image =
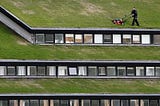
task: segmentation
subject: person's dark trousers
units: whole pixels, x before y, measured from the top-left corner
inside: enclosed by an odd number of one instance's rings
[[[139,22],[138,22],[137,18],[133,18],[132,25],[133,27],[135,22],[136,22],[137,26],[139,26]]]

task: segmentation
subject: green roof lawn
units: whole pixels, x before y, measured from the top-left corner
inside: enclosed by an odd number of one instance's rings
[[[121,18],[125,15],[131,14],[129,13],[134,5],[137,9],[139,14],[139,19],[141,26],[137,28],[160,28],[160,18],[159,20],[160,15],[159,12],[160,8],[159,3],[160,5],[160,0],[1,0],[0,4],[31,26],[36,27],[109,27],[116,28],[114,27],[123,28],[129,28],[127,27],[136,28],[138,27],[131,27],[131,23],[132,19],[131,19],[123,26],[119,26],[112,24],[111,20],[115,18]]]
[[[106,80],[108,79],[33,79],[0,79],[0,93],[160,93],[160,81],[158,80],[142,80],[144,79],[138,80],[114,79]]]

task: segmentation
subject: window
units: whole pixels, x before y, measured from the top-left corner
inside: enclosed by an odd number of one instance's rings
[[[28,65],[27,70],[28,75],[35,76],[37,75],[37,71],[36,66],[29,66]]]
[[[64,38],[63,34],[55,34],[55,43],[64,43]]]
[[[99,106],[99,100],[92,100],[91,105],[92,106]]]
[[[150,106],[159,106],[158,103],[158,101],[156,100],[150,100]]]
[[[74,35],[72,34],[65,34],[65,42],[68,43],[74,43]]]
[[[50,100],[50,106],[60,106],[59,100]]]
[[[59,66],[58,69],[58,75],[63,75],[61,76],[68,75],[67,68],[66,66]]]
[[[114,44],[121,43],[121,35],[119,34],[113,34],[113,42]]]
[[[39,101],[37,100],[30,100],[30,105],[28,106],[39,106]]]
[[[0,66],[0,75],[6,75],[6,66]]]
[[[60,100],[61,105],[59,106],[69,106],[68,100]]]
[[[47,75],[52,76],[56,75],[56,67],[54,66],[47,66]]]
[[[140,106],[151,106],[149,104],[149,100],[140,100]]]
[[[49,106],[49,101],[47,100],[40,100],[40,106]]]
[[[130,102],[130,106],[139,106],[139,101],[137,100],[131,99]]]
[[[36,34],[36,43],[41,44],[45,43],[44,42],[44,34]]]
[[[120,106],[120,100],[111,100],[111,106]]]
[[[20,100],[19,104],[21,104],[18,106],[29,106],[29,100]]]
[[[92,34],[84,34],[84,43],[93,43],[93,38]]]
[[[106,75],[105,67],[98,67],[98,75]]]
[[[41,76],[45,76],[45,66],[38,66],[38,75]]]
[[[69,67],[69,75],[77,75],[77,68],[75,67]]]
[[[104,43],[108,43],[106,44],[112,43],[112,36],[107,34],[104,34]]]
[[[140,40],[140,35],[133,35],[133,42],[134,44],[138,44],[141,43]]]
[[[83,43],[83,41],[82,34],[75,34],[75,43]]]
[[[26,67],[24,66],[17,66],[17,75],[26,75]]]
[[[154,67],[146,67],[146,76],[154,76]]]
[[[78,75],[82,76],[86,76],[87,74],[87,70],[86,66],[79,66],[78,69]]]
[[[150,35],[142,35],[142,44],[150,44]]]
[[[125,34],[123,36],[123,44],[131,44],[131,35]]]
[[[155,68],[156,72],[156,76],[160,76],[160,67],[157,67]]]
[[[107,75],[110,76],[115,76],[116,74],[116,68],[112,66],[108,66],[107,69]]]
[[[94,43],[103,43],[103,38],[102,34],[95,34],[94,37]]]
[[[47,44],[48,43],[53,43],[54,42],[54,38],[53,34],[46,34],[45,39]]]
[[[15,76],[16,72],[14,71],[16,71],[14,66],[8,66],[7,69],[7,74],[10,76]]]
[[[92,106],[90,104],[90,100],[82,100],[81,102],[81,106]]]
[[[117,67],[118,76],[126,76],[126,67]]]
[[[121,106],[129,106],[129,104],[128,100],[121,100]]]
[[[6,100],[0,100],[0,106],[8,106],[8,101]]]
[[[79,106],[79,100],[70,100],[70,106]]]
[[[95,66],[89,66],[88,69],[88,76],[97,76],[97,67]]]
[[[136,67],[136,76],[144,76],[144,67]]]
[[[110,101],[108,100],[101,100],[100,104],[101,102],[100,106],[110,106]]]
[[[18,100],[9,100],[9,106],[18,106]]]
[[[127,67],[127,76],[135,76],[135,72],[134,67]]]
[[[160,44],[160,34],[156,34],[158,35],[153,35],[153,38],[154,44]]]

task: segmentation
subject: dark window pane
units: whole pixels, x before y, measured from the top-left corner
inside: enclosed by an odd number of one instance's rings
[[[104,43],[112,43],[112,39],[111,35],[109,35],[105,34],[104,37]]]
[[[61,105],[59,106],[69,106],[68,101],[69,100],[61,100]]]
[[[53,42],[54,38],[53,34],[46,34],[46,38],[45,39],[47,43],[53,43],[54,41]]]
[[[41,44],[45,43],[44,42],[44,34],[36,34],[36,43]]]
[[[115,76],[116,74],[116,68],[112,66],[108,66],[110,67],[107,67],[107,75],[110,76]]]
[[[106,75],[106,72],[105,67],[98,67],[98,75]]]
[[[117,67],[118,75],[119,76],[126,76],[126,68],[124,67]]]
[[[93,66],[89,66],[88,69],[88,75],[91,76],[97,76],[97,67]]]
[[[99,106],[99,100],[92,100],[91,104],[92,102],[92,105],[90,106]]]
[[[6,100],[0,100],[0,104],[2,104],[0,106],[8,106],[8,101]]]
[[[112,100],[111,102],[111,106],[120,106],[120,100]]]
[[[38,75],[41,76],[45,76],[45,67],[43,66],[38,66]]]
[[[127,75],[130,76],[135,76],[135,72],[134,67],[127,67]]]
[[[36,76],[37,74],[36,66],[28,66],[28,74],[32,76]]]
[[[37,100],[30,100],[30,106],[39,106],[39,101]]]
[[[14,66],[10,66],[6,67],[8,68],[8,75],[13,76],[15,75],[15,71],[16,71]]]

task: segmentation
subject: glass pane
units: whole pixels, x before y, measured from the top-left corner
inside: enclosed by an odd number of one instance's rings
[[[79,106],[79,100],[70,100],[70,106]]]
[[[154,76],[154,67],[146,67],[146,76]]]
[[[18,100],[9,100],[9,106],[18,106]]]
[[[88,76],[97,76],[97,67],[95,66],[89,66],[88,69]]]
[[[108,100],[101,100],[100,104],[101,102],[101,105],[99,106],[110,106],[110,101]]]
[[[133,42],[134,44],[141,43],[140,40],[140,35],[133,35]]]
[[[126,67],[117,67],[118,76],[126,76]]]
[[[135,76],[135,72],[134,67],[127,67],[127,75],[130,76]]]
[[[26,75],[26,67],[24,66],[17,66],[17,75]]]
[[[56,75],[56,67],[54,66],[47,66],[47,75],[53,76]]]
[[[38,75],[41,76],[45,76],[45,66],[38,66]]]
[[[120,106],[120,100],[111,100],[111,106]]]
[[[68,43],[74,43],[74,35],[72,34],[65,34],[65,42]]]
[[[16,71],[14,66],[8,66],[7,69],[9,77],[10,76],[14,76],[15,75],[15,71]]]
[[[136,76],[144,76],[144,67],[136,67]]]
[[[19,106],[29,106],[29,100],[20,100],[19,104],[21,105]]]
[[[36,34],[36,43],[41,44],[45,43],[44,42],[44,34]]]
[[[129,104],[128,100],[121,100],[121,106],[129,106]]]
[[[104,34],[104,43],[112,43],[112,39],[111,35]]]
[[[77,68],[75,67],[69,67],[69,75],[77,75]]]
[[[160,76],[160,67],[156,67],[155,70],[156,68],[156,76]]]
[[[50,100],[50,106],[60,106],[59,101],[60,100]]]
[[[68,75],[67,68],[66,66],[59,66],[58,69],[58,75]]]
[[[94,37],[94,43],[103,43],[103,38],[102,34],[95,34]]]
[[[46,34],[46,38],[45,39],[47,43],[53,43],[54,42],[54,38],[53,34]]]
[[[84,43],[93,43],[93,38],[92,34],[84,34]]]
[[[156,34],[158,35],[153,35],[153,38],[154,44],[160,44],[160,34]]]
[[[30,106],[39,106],[39,101],[37,100],[30,100]]]
[[[116,69],[117,68],[111,66],[107,67],[107,75],[110,76],[115,76],[116,74]]]
[[[139,101],[137,100],[130,100],[130,106],[139,106]]]
[[[106,75],[105,67],[98,67],[98,75]]]
[[[158,101],[156,100],[150,100],[150,106],[158,106]]]
[[[142,44],[150,44],[150,35],[142,35]]]
[[[117,44],[115,43],[121,43],[121,35],[119,34],[113,34],[113,43]]]
[[[49,104],[48,100],[40,100],[40,106],[49,106]]]
[[[123,37],[123,44],[131,44],[131,35],[128,35],[124,34]]]
[[[91,104],[92,102],[91,106],[99,106],[99,100],[92,100],[92,101]]]
[[[59,106],[69,106],[68,101],[69,100],[61,100],[61,105]]]
[[[140,100],[140,106],[149,106],[149,100]]]
[[[86,66],[79,66],[78,69],[78,75],[84,76],[87,75],[87,70]]]
[[[28,66],[27,69],[28,75],[34,76],[38,75],[37,74],[36,66]]]
[[[64,39],[63,34],[55,34],[55,43],[64,43]]]
[[[6,100],[0,100],[0,106],[8,106],[8,101]]]
[[[83,41],[82,34],[75,34],[75,43],[83,43]]]
[[[81,106],[92,106],[90,104],[90,100],[82,100],[81,102]]]
[[[6,66],[0,66],[0,75],[6,75]]]

